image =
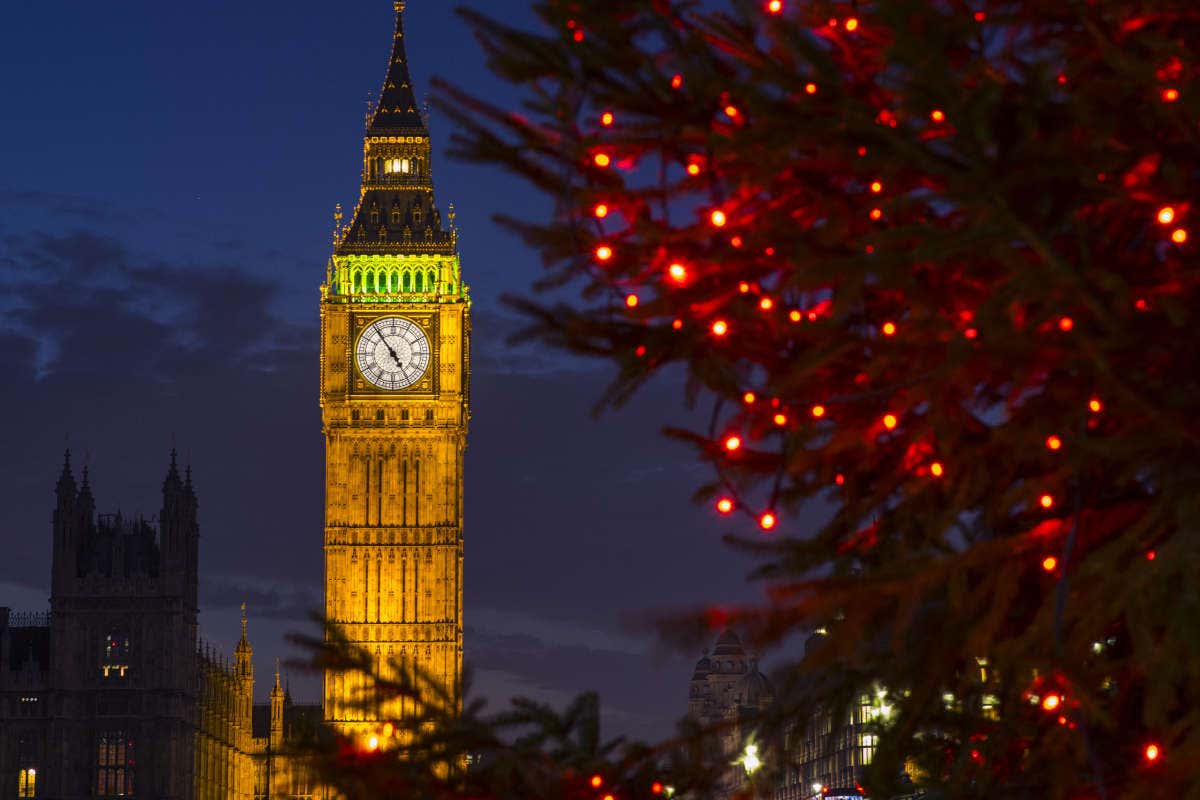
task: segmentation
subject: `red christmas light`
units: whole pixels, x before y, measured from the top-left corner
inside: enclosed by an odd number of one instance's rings
[[[800,322],[802,318],[802,314],[797,310],[793,309],[793,310],[789,312],[789,319],[794,323]]]
[[[1175,209],[1170,206],[1165,206],[1160,208],[1156,216],[1158,222],[1163,225],[1169,225],[1174,221],[1176,214]]]
[[[814,94],[818,91],[818,86],[814,83],[808,83],[805,87],[805,92],[811,95]]]
[[[786,425],[787,421],[787,417],[784,413],[779,413],[773,416],[774,423],[778,426],[782,426]]]
[[[944,121],[946,117],[944,112],[939,109],[935,109],[930,113],[930,117],[933,122],[940,123]]]
[[[683,77],[679,74],[674,74],[671,80],[671,84],[672,88],[677,89],[681,88],[683,81]]]
[[[687,280],[687,270],[681,263],[673,263],[668,268],[668,275],[674,282],[682,284]]]
[[[1156,559],[1156,551],[1152,549],[1146,552],[1146,560],[1152,561]]]
[[[1061,703],[1061,698],[1059,695],[1051,693],[1043,698],[1041,705],[1044,710],[1049,712],[1057,709]]]
[[[882,218],[883,213],[880,208],[873,208],[870,212],[869,216],[873,220],[878,220]]]
[[[854,17],[847,19],[844,26],[846,31],[850,32],[854,32],[859,26],[859,20]]]
[[[1043,508],[1048,509],[1053,507],[1055,501],[1052,495],[1048,494],[1044,494],[1039,498],[1039,503]]]
[[[769,297],[763,297],[760,301],[759,305],[762,310],[767,311],[773,309],[774,305],[774,301]]]
[[[1162,91],[1161,96],[1163,101],[1167,103],[1172,103],[1179,99],[1180,94],[1178,89],[1172,88],[1167,88]]]
[[[699,164],[695,162],[687,164],[686,170],[689,175],[694,176],[699,175],[701,171],[701,168]]]
[[[728,221],[726,215],[721,209],[716,209],[711,212],[710,217],[711,224],[715,227],[724,227]]]
[[[777,518],[773,512],[767,511],[762,514],[759,519],[759,526],[765,531],[773,530],[777,523]]]
[[[611,163],[611,156],[606,153],[601,152],[596,154],[594,157],[594,163],[601,168],[607,168]]]
[[[578,43],[584,41],[584,33],[582,29],[575,31],[573,35],[573,40]]]
[[[600,203],[595,206],[593,210],[594,216],[599,219],[605,218],[609,213],[609,208],[606,204]]]
[[[720,337],[726,335],[728,331],[728,324],[723,320],[717,320],[712,324],[711,329],[713,334]]]
[[[730,238],[730,244],[735,248],[741,248],[744,243],[743,237],[736,235]]]
[[[826,408],[822,405],[814,405],[811,410],[811,413],[814,418],[820,419],[826,415]]]
[[[1053,556],[1047,556],[1042,561],[1041,565],[1044,571],[1048,572],[1052,572],[1057,568],[1058,564],[1057,558]]]
[[[884,426],[889,430],[894,430],[898,424],[898,418],[892,414],[888,414],[884,416],[882,421]]]
[[[757,398],[755,392],[746,392],[743,396],[743,400],[747,405],[752,404],[756,402]]]
[[[653,794],[660,794],[663,792],[664,788],[662,783],[655,781],[651,786],[651,790]]]
[[[590,783],[593,788],[599,788],[603,784],[603,780],[601,775],[597,774],[592,776]]]
[[[678,318],[673,321],[672,326],[674,330],[681,330],[683,326],[683,320]]]
[[[985,21],[986,17],[986,13],[982,11],[978,11],[973,15],[975,21],[980,22]]]
[[[879,181],[875,181],[870,184],[870,191],[874,193],[878,193],[882,192],[883,188],[883,184]]]
[[[639,303],[639,297],[635,294],[631,293],[626,296],[625,301],[627,307],[632,308],[636,307]]]
[[[731,105],[727,105],[724,109],[724,113],[731,118],[737,118],[740,112],[736,106]]]
[[[930,466],[930,472],[933,477],[938,478],[942,477],[944,474],[944,466],[939,462],[933,462]]]
[[[1058,321],[1058,326],[1062,332],[1068,332],[1072,330],[1074,326],[1074,322],[1072,318],[1068,316],[1063,316]]]
[[[742,441],[740,437],[736,435],[729,435],[723,444],[728,451],[733,452],[739,449],[742,445]]]
[[[784,5],[782,0],[770,0],[766,5],[766,9],[768,13],[777,15],[783,12]]]
[[[1049,450],[1056,451],[1062,448],[1062,441],[1060,437],[1056,435],[1049,435],[1045,441],[1045,445]]]
[[[603,262],[610,260],[613,256],[613,251],[611,247],[607,245],[599,245],[595,250],[595,255],[598,260]]]
[[[612,112],[605,111],[601,116],[601,124],[607,127],[612,125],[614,121],[614,116]]]
[[[727,497],[721,497],[716,504],[717,511],[723,515],[726,515],[732,512],[734,508],[734,504],[733,500]]]
[[[897,328],[895,323],[889,321],[884,323],[881,328],[882,333],[886,336],[893,336],[897,332]]]
[[[1100,413],[1103,409],[1103,405],[1101,401],[1097,398],[1093,397],[1089,401],[1088,405],[1089,409],[1092,413]]]
[[[1158,760],[1161,755],[1161,749],[1157,744],[1151,743],[1144,748],[1143,754],[1146,760],[1152,763]]]
[[[1171,240],[1177,244],[1182,244],[1186,242],[1188,238],[1188,231],[1183,228],[1176,228],[1171,235]]]

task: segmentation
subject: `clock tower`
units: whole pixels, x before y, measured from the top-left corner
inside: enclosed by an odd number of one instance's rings
[[[350,223],[338,230],[325,284],[321,288],[321,363],[320,396],[325,444],[325,615],[353,641],[369,649],[381,664],[396,662],[418,666],[449,686],[459,679],[462,664],[463,464],[468,422],[470,307],[467,287],[462,284],[452,206],[446,222],[434,203],[429,129],[416,103],[406,57],[402,2],[395,2],[396,20],[391,60],[378,104],[367,121],[360,198]],[[324,677],[324,717],[346,732],[370,734],[381,717],[402,720],[411,710],[403,707],[367,712],[354,704],[363,688],[359,676],[328,671]]]

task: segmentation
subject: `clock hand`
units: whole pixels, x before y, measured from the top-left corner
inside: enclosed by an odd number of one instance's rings
[[[403,365],[397,354],[384,337],[381,337],[381,340],[384,344],[392,358],[396,362],[397,366],[403,368]]]

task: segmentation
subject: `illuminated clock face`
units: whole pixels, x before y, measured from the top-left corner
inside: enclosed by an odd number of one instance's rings
[[[387,391],[396,391],[408,388],[417,382],[426,372],[431,356],[429,341],[422,330],[412,321],[397,317],[386,317],[374,321],[361,333],[356,348],[356,360],[359,371],[374,386]]]

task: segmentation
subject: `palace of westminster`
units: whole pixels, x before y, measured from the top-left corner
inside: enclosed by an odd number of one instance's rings
[[[53,517],[50,613],[17,614],[0,607],[0,798],[195,800],[311,799],[324,797],[288,747],[323,722],[347,736],[367,741],[386,719],[404,719],[406,708],[383,708],[369,716],[353,701],[366,686],[353,674],[326,672],[321,704],[293,704],[276,667],[268,703],[254,704],[255,671],[244,606],[240,639],[230,659],[203,643],[198,628],[199,507],[190,469],[181,472],[172,452],[155,520],[98,513],[86,468],[77,480],[68,454],[57,484]],[[413,664],[451,686],[459,680],[463,655],[463,472],[469,409],[470,299],[462,281],[452,209],[446,224],[434,202],[429,127],[417,106],[406,58],[402,0],[394,0],[396,24],[390,64],[378,103],[367,120],[360,199],[348,225],[339,226],[321,293],[320,404],[325,441],[324,614],[350,641],[373,652],[378,664]],[[726,632],[697,666],[688,688],[689,713],[702,722],[724,724],[730,732],[772,700],[769,683],[733,634]],[[849,785],[872,751],[861,712],[843,724],[818,714],[813,725],[832,746],[817,746],[809,729],[803,767],[775,795],[780,800],[808,797],[808,785]],[[731,770],[724,795],[733,795],[740,780]],[[736,752],[741,734],[726,734],[728,752]]]

